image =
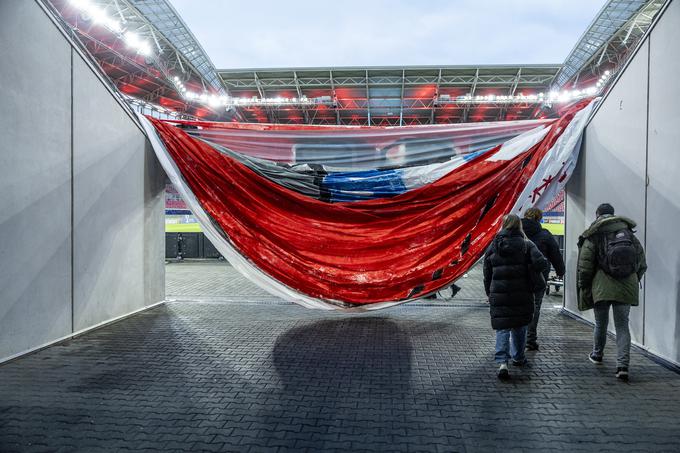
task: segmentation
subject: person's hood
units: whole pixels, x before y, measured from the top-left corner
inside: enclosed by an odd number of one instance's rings
[[[528,237],[532,237],[536,235],[540,232],[542,228],[541,224],[537,221],[532,219],[524,218],[522,220],[522,226],[525,233]]]
[[[628,228],[632,229],[636,227],[636,222],[626,217],[606,214],[598,217],[582,235],[583,238],[587,238],[597,233],[616,231],[624,228]]]
[[[526,251],[526,241],[523,233],[517,230],[508,230],[502,229],[496,237],[495,242],[495,246],[497,251],[500,256],[506,257],[518,254],[524,254]]]

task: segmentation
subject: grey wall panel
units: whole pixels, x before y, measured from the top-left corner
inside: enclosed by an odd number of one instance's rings
[[[620,213],[634,218],[640,224],[639,235],[645,244],[649,268],[644,281],[644,304],[633,312],[632,327],[635,342],[644,345],[650,352],[680,364],[680,243],[675,239],[680,218],[680,191],[677,181],[680,170],[680,112],[676,101],[680,96],[676,75],[680,69],[680,1],[674,0],[669,5],[642,47],[586,130],[582,160],[577,171],[567,187],[567,267],[571,285],[567,288],[565,305],[569,310],[577,312],[573,283],[576,255],[575,250],[578,233],[592,219],[595,206],[606,198],[614,203]],[[637,150],[646,146],[643,162]],[[580,314],[592,320],[591,314]],[[645,96],[645,103],[640,102],[640,96]]]
[[[163,262],[162,250],[163,230],[158,218],[162,210],[158,201],[163,190],[158,171],[148,158],[146,138],[83,60],[76,55],[73,68],[74,86],[73,100],[74,118],[73,128],[74,138],[74,327],[77,331],[131,312],[162,299],[162,292],[146,291],[145,284],[154,284],[145,280],[146,275],[152,276],[155,270],[147,257],[147,247],[153,248],[153,256],[157,256],[159,267]],[[157,224],[158,228],[154,237],[151,224]],[[156,299],[146,301],[146,294]],[[157,285],[162,284],[162,278],[158,278]]]
[[[680,363],[680,242],[677,238],[680,221],[680,189],[678,185],[680,174],[680,111],[677,101],[680,97],[680,86],[677,79],[680,72],[680,1],[674,0],[652,33],[650,44],[649,144],[648,165],[649,184],[647,192],[647,255],[649,270],[646,281],[645,342],[647,347],[664,357]]]
[[[60,33],[34,1],[2,0],[0,6],[0,174],[0,360],[54,340],[71,333],[71,246],[70,237],[71,199],[70,164],[71,156],[70,133],[70,46],[62,39],[54,39]]]
[[[638,234],[642,241],[644,236],[646,143],[647,81],[648,46],[644,46],[636,56],[614,87],[586,130],[579,172],[570,183],[570,189],[579,188],[579,193],[571,191],[568,196],[570,203],[579,200],[574,206],[568,205],[568,233],[569,245],[566,252],[569,263],[571,282],[575,282],[574,277],[576,254],[576,237],[595,219],[595,209],[600,203],[609,202],[616,208],[617,214],[628,216],[640,223]],[[635,341],[642,342],[643,328],[643,300],[641,307],[631,312],[631,332]],[[569,294],[568,307],[575,309],[575,296],[572,289]],[[592,311],[584,314],[592,320]]]
[[[588,132],[586,129],[579,161],[571,177],[566,186],[565,207],[565,243],[564,256],[566,268],[564,292],[564,307],[572,312],[578,313],[577,297],[575,284],[576,280],[577,249],[576,245],[580,234],[587,228],[585,207],[586,203],[586,192],[585,161],[587,137]],[[592,311],[579,313],[588,319],[593,320]]]
[[[0,361],[31,350],[160,301],[164,298],[164,264],[163,193],[165,176],[142,132],[77,52],[37,2],[20,0],[0,0],[0,112],[0,225]]]
[[[149,305],[165,299],[165,190],[167,177],[156,157],[154,152],[149,142],[145,140],[144,159],[144,172],[145,176],[144,193],[144,242],[145,246],[144,263],[144,304]]]

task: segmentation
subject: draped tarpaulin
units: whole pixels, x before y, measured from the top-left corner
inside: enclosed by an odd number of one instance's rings
[[[298,128],[250,126],[208,123],[184,123],[181,127],[151,118],[142,120],[162,165],[202,225],[208,238],[237,269],[269,292],[308,307],[357,310],[380,308],[422,297],[449,285],[478,260],[499,228],[502,216],[509,212],[521,212],[531,206],[544,206],[564,186],[576,163],[581,135],[594,104],[589,101],[581,101],[556,120],[529,123],[513,130],[510,125],[494,124],[510,139],[492,147],[467,145],[475,142],[473,128],[478,127],[482,136],[489,132],[490,125],[465,125],[468,142],[465,149],[447,145],[445,128],[434,126],[436,134],[426,128],[366,128],[348,129],[351,135],[361,130],[389,145],[396,136],[408,134],[421,144],[398,139],[399,159],[386,158],[381,146],[364,137],[364,154],[357,154],[361,164],[341,158],[344,128]],[[313,130],[329,136],[335,130],[340,138],[323,140],[327,147],[316,145],[318,162],[297,162],[292,151],[285,165],[258,158],[268,153],[242,147],[239,154],[229,146],[229,130],[238,135],[244,130],[256,130],[260,135],[285,130],[287,148],[314,141]],[[334,178],[342,197],[334,199],[328,178]],[[392,180],[375,192],[370,179]],[[213,142],[217,135],[200,131],[220,130],[218,143]],[[296,128],[304,134],[304,140],[294,138]],[[478,142],[493,143],[493,133]],[[385,190],[386,185],[401,185],[394,190]],[[430,156],[421,146],[430,147]],[[260,137],[261,147],[268,142]],[[372,158],[366,157],[373,148]]]
[[[224,123],[174,120],[172,124],[177,124],[193,137],[205,139],[213,144],[221,145],[237,153],[281,163],[323,165],[330,167],[350,168],[356,170],[419,165],[446,160],[453,155],[465,154],[491,148],[542,124],[549,124],[552,120],[513,121],[423,126],[388,127],[358,126],[292,125],[240,123]]]

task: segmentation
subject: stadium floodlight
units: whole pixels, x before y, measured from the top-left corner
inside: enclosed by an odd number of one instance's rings
[[[516,95],[497,95],[491,94],[474,96],[469,93],[465,95],[454,98],[446,94],[438,96],[435,100],[435,104],[443,105],[446,104],[483,104],[487,103],[496,104],[541,104],[566,103],[590,96],[596,95],[609,77],[608,74],[598,81],[597,85],[581,89],[558,91],[554,90],[547,93],[543,92],[527,94],[521,92]]]
[[[70,0],[70,3],[75,7],[80,10],[96,24],[100,24],[112,31],[119,34],[123,31],[123,27],[119,21],[114,19],[107,14],[105,10],[93,4],[88,0]]]
[[[334,100],[329,96],[322,96],[314,98],[309,98],[306,96],[302,96],[298,98],[274,97],[276,98],[264,98],[250,97],[252,98],[240,97],[235,98],[227,96],[222,96],[219,100],[221,105],[230,108],[239,106],[244,107],[265,105],[272,106],[293,106],[316,105],[332,105]]]
[[[125,41],[127,45],[135,49],[139,53],[145,56],[149,56],[152,52],[150,44],[146,41],[142,39],[134,32],[130,31],[126,31],[123,36]]]
[[[261,105],[276,106],[297,105],[295,106],[312,105],[333,105],[333,99],[329,96],[323,96],[315,98],[308,98],[306,95],[299,98],[287,98],[283,97],[267,98],[259,98],[255,97],[247,98],[244,97],[236,98],[228,96],[219,96],[205,92],[201,94],[188,90],[178,78],[174,76],[173,81],[177,89],[185,99],[215,108],[222,107],[232,108],[238,106],[244,107]]]
[[[210,107],[216,108],[220,106],[220,102],[219,98],[213,95],[211,96],[210,97],[208,103]]]
[[[90,12],[93,22],[97,24],[101,24],[113,31],[117,33],[122,33],[122,27],[120,22],[108,16],[105,11],[95,7],[94,6]]]
[[[140,54],[147,57],[152,55],[152,48],[149,42],[142,39],[135,33],[131,31],[125,31],[121,22],[115,19],[108,14],[106,10],[94,4],[89,0],[70,0],[71,4],[85,15],[91,19],[94,24],[102,25],[117,35],[117,37],[125,41],[127,45],[135,50]]]

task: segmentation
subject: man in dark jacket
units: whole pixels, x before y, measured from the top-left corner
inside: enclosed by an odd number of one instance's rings
[[[565,265],[557,242],[551,233],[542,227],[540,222],[542,218],[542,211],[537,208],[529,208],[526,211],[522,220],[522,227],[527,237],[537,246],[539,250],[554,268],[558,276],[561,277],[565,274]],[[545,288],[538,288],[534,294],[534,301],[535,305],[533,318],[528,327],[527,340],[527,350],[538,350],[539,346],[537,340],[537,329],[543,297],[545,293]],[[548,265],[543,273],[544,278],[547,282],[549,276],[550,266]]]
[[[617,368],[616,377],[622,380],[628,380],[628,371],[630,352],[629,312],[631,306],[639,305],[639,284],[647,268],[644,250],[638,239],[633,234],[636,223],[628,218],[614,215],[614,208],[606,203],[599,206],[596,211],[596,220],[579,238],[578,244],[579,250],[577,269],[577,293],[579,310],[583,311],[593,308],[595,316],[594,346],[589,358],[595,364],[602,364],[604,347],[606,342],[610,306],[612,307],[615,325],[617,348]]]
[[[500,366],[498,373],[500,380],[509,378],[508,361],[511,357],[515,366],[527,364],[524,352],[527,326],[532,320],[534,308],[534,291],[537,286],[544,286],[542,273],[547,263],[545,259],[536,246],[526,238],[521,227],[521,222],[518,216],[511,214],[504,217],[503,228],[486,251],[484,259],[484,284],[486,293],[489,298],[491,322],[492,327],[496,332],[496,347],[495,360]]]

